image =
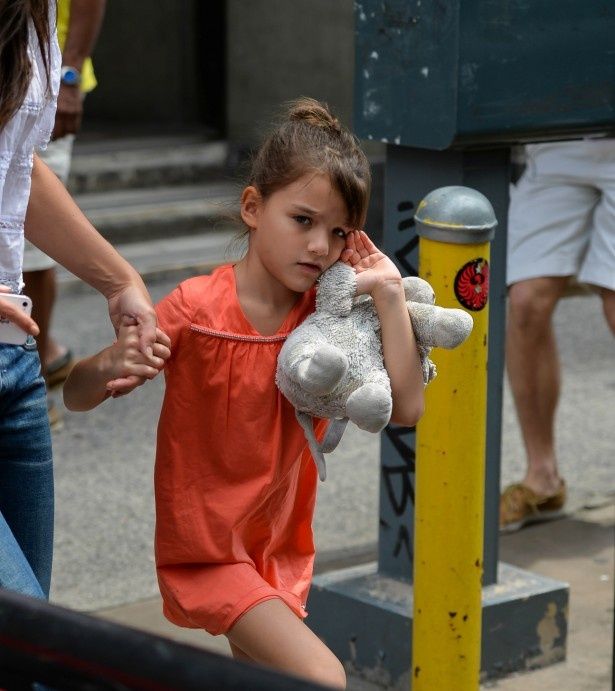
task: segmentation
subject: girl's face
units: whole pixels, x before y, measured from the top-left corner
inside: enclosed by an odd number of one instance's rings
[[[339,192],[333,188],[327,175],[308,173],[263,199],[254,187],[246,188],[242,196],[241,211],[243,219],[250,229],[250,244],[249,253],[254,260],[258,261],[268,274],[288,289],[296,293],[304,292],[312,287],[318,277],[338,259],[346,244],[346,235],[350,231],[346,206]]]

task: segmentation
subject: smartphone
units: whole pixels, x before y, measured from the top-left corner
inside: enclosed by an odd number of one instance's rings
[[[0,343],[19,345],[23,345],[26,341],[28,333],[8,320],[5,316],[1,314],[1,306],[0,308]],[[6,294],[0,293],[0,299],[13,302],[16,306],[20,307],[28,316],[31,314],[32,306],[32,302],[30,298],[24,295],[18,294]]]

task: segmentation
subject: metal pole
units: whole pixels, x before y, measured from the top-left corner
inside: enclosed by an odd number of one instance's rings
[[[484,195],[469,188],[456,186],[437,189],[422,201],[415,216],[419,237],[419,274],[433,285],[437,304],[448,307],[466,308],[474,318],[473,332],[464,344],[455,350],[433,353],[439,375],[426,391],[426,413],[417,427],[417,452],[415,530],[413,642],[412,682],[414,691],[476,691],[479,686],[481,643],[481,585],[483,566],[484,495],[487,388],[489,245],[496,222],[493,208]]]

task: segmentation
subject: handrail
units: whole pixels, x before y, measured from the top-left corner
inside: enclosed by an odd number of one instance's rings
[[[0,588],[0,689],[27,689],[32,682],[39,682],[62,690],[89,689],[164,691],[201,691],[208,689],[219,691],[283,691],[317,691],[323,687],[302,679],[290,677],[273,670],[240,662],[214,653],[54,605]]]

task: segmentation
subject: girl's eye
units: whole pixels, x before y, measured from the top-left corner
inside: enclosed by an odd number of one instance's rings
[[[311,221],[309,217],[301,215],[297,215],[299,216],[294,216],[294,220],[301,225],[305,226],[310,225]]]
[[[333,230],[333,234],[345,240],[347,236],[347,235],[346,231],[342,228],[336,228]]]

